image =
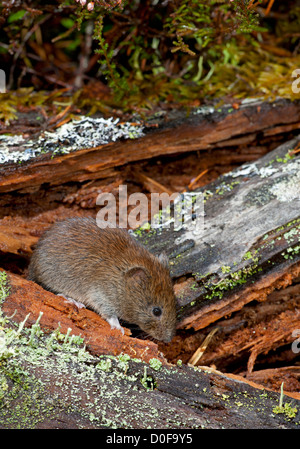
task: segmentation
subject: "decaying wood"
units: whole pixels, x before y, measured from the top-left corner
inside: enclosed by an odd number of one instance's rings
[[[300,103],[286,100],[279,100],[273,103],[256,102],[243,105],[237,111],[227,107],[219,112],[204,114],[200,112],[194,111],[187,117],[185,113],[176,112],[168,121],[157,119],[147,131],[144,137],[137,139],[112,142],[92,148],[85,149],[54,157],[49,153],[19,164],[9,163],[3,164],[0,170],[0,193],[6,192],[38,188],[43,183],[55,185],[72,181],[82,182],[88,180],[103,178],[115,175],[115,167],[120,167],[130,162],[148,159],[160,156],[195,151],[219,147],[233,146],[252,142],[256,139],[259,132],[261,139],[271,133],[276,134],[276,126],[280,125],[278,132],[290,131],[299,127],[300,115]],[[19,151],[25,150],[20,147]]]
[[[66,342],[54,350],[48,340],[40,337],[33,347],[23,337],[22,346],[13,359],[9,359],[4,363],[5,375],[1,377],[2,385],[7,387],[1,397],[2,403],[0,410],[0,428],[129,428],[174,429],[229,428],[296,428],[299,423],[299,407],[300,401],[285,394],[283,404],[289,407],[278,412],[279,394],[265,390],[251,381],[245,381],[237,376],[228,376],[205,367],[196,370],[186,366],[179,367],[169,366],[150,365],[132,360],[111,357],[93,358],[83,354],[78,356],[80,349],[73,348],[68,350]]]
[[[273,290],[285,288],[299,276],[299,197],[298,192],[299,154],[290,160],[289,155],[299,142],[299,138],[280,147],[260,160],[221,178],[205,188],[209,193],[205,207],[206,235],[195,243],[192,235],[186,240],[184,230],[175,232],[160,230],[154,233],[144,232],[141,239],[148,248],[155,252],[165,251],[170,255],[171,270],[180,307],[180,328],[192,328],[201,330],[245,308],[248,303],[255,301],[266,301]],[[228,333],[218,352],[210,355],[207,351],[203,359],[207,363],[223,363],[224,358],[230,359],[248,351],[248,372],[252,371],[258,355],[293,341],[293,329],[297,328],[298,312],[298,302],[296,302],[290,314],[281,309],[281,320],[274,315],[274,328],[279,327],[276,334],[255,331],[254,337],[252,327],[247,328],[251,320],[242,318],[237,325],[240,329],[239,341],[240,345],[235,344],[237,335],[232,336],[234,344],[230,346],[230,339]],[[35,232],[35,227],[31,220],[18,229],[12,226],[13,221],[8,218],[0,225],[5,227],[6,238],[1,249],[18,254],[30,254],[32,246],[37,240],[41,233],[50,224],[42,224],[41,232]],[[190,353],[183,342],[175,343],[180,347],[177,352],[166,348],[161,343],[159,346],[169,359],[181,358],[186,361],[202,342],[196,337]],[[236,221],[236,208],[239,209],[239,221]],[[184,357],[181,352],[180,346],[187,352]],[[176,243],[179,236],[181,243]],[[13,239],[8,239],[8,233]]]
[[[32,235],[30,230],[20,226],[21,227],[14,226],[13,228],[9,226],[2,222],[0,229],[0,250],[4,253],[9,252],[9,253],[18,255],[23,254],[31,254],[33,245],[37,242],[37,237]]]
[[[20,323],[30,314],[26,322],[26,326],[31,326],[35,323],[41,311],[43,314],[39,324],[49,332],[59,328],[63,333],[67,333],[68,328],[72,329],[72,334],[83,337],[90,352],[98,355],[105,354],[110,354],[117,355],[124,352],[133,357],[141,358],[146,361],[154,357],[159,359],[164,362],[164,357],[159,352],[156,344],[150,341],[130,338],[130,331],[125,328],[125,335],[122,335],[120,331],[111,329],[109,324],[97,314],[85,308],[78,308],[74,305],[64,300],[65,299],[45,290],[36,284],[10,272],[9,277],[9,281],[11,288],[11,293],[2,306],[3,312],[8,316],[13,316],[15,321]]]
[[[162,228],[152,232],[140,233],[139,239],[154,252],[164,251],[169,255],[171,270],[179,303],[179,328],[200,330],[212,325],[218,325],[218,320],[223,319],[237,312],[250,303],[266,301],[274,290],[288,287],[299,278],[300,272],[300,176],[300,160],[299,155],[291,159],[288,152],[297,146],[299,137],[288,142],[254,163],[243,166],[239,169],[221,177],[215,182],[198,191],[206,192],[204,230],[200,237],[185,229],[177,231]],[[256,338],[245,337],[245,347],[232,344],[232,353],[226,356],[234,356],[238,350],[248,351],[248,371],[252,372],[257,356],[283,345],[292,343],[294,339],[293,330],[299,328],[300,316],[299,298],[294,303],[287,304],[278,317],[274,308],[273,328],[271,332],[266,327],[256,334]],[[247,330],[247,319],[243,323],[240,333],[251,334],[252,329]],[[226,343],[218,349],[226,355]],[[210,357],[210,362],[216,362]]]
[[[35,341],[30,343],[30,338],[23,337],[19,346],[13,346],[14,356],[2,361],[2,385],[8,385],[1,397],[0,418],[0,428],[131,428],[215,428],[296,428],[299,422],[300,406],[300,394],[285,392],[284,404],[288,404],[288,409],[278,410],[279,394],[269,391],[268,386],[264,388],[252,379],[223,373],[207,367],[201,367],[197,370],[187,366],[176,367],[168,364],[155,343],[131,338],[127,329],[123,337],[118,330],[111,330],[108,324],[92,311],[81,309],[17,275],[9,274],[10,295],[6,298],[2,306],[2,314],[13,318],[14,323],[22,323],[31,330],[38,318],[44,334],[35,336]],[[52,347],[51,336],[58,330],[66,335],[81,335],[89,351],[94,356],[79,356],[80,350],[71,345],[69,351],[65,336],[59,350]],[[131,359],[124,359],[123,353],[131,355]],[[111,359],[111,354],[122,355]],[[145,362],[136,363],[137,357]],[[292,411],[292,417],[287,414]]]
[[[197,333],[190,335],[180,334],[175,337],[171,348],[161,348],[167,358],[174,363],[181,358],[185,364],[197,345],[201,346],[206,334],[216,329],[217,333],[206,349],[200,360],[201,365],[216,366],[222,372],[236,372],[245,377],[272,389],[279,391],[282,381],[286,391],[295,392],[300,392],[299,363],[299,323],[300,283],[278,291],[274,291],[264,302],[252,303],[233,314],[230,318],[226,317]],[[281,366],[290,365],[287,370],[278,368],[262,369],[268,366]]]
[[[94,356],[125,353],[144,361],[139,364],[131,360],[125,370],[113,359],[113,370],[104,373],[96,367],[100,359],[85,361],[74,359],[62,362],[58,353],[46,354],[51,370],[37,358],[32,364],[26,354],[18,353],[18,363],[30,375],[26,382],[27,393],[21,389],[0,410],[0,427],[126,427],[216,428],[221,427],[294,427],[300,422],[298,410],[292,419],[283,412],[278,414],[273,411],[279,402],[279,394],[262,391],[263,387],[279,390],[284,380],[286,400],[299,410],[299,371],[290,347],[295,338],[293,331],[300,327],[299,283],[300,269],[300,154],[293,151],[300,143],[299,136],[260,159],[225,175],[196,192],[205,193],[205,216],[203,233],[196,236],[184,227],[178,231],[162,229],[137,231],[136,236],[151,252],[158,253],[164,251],[169,255],[171,272],[178,301],[178,334],[169,345],[131,338],[128,328],[123,336],[90,310],[80,309],[16,274],[9,273],[11,292],[1,307],[5,316],[12,316],[16,324],[26,320],[25,326],[32,326],[43,311],[40,324],[45,332],[44,338],[60,326],[60,330],[84,337],[87,348]],[[70,181],[95,180],[115,173],[115,166],[164,154],[171,154],[250,142],[261,132],[264,136],[297,128],[300,117],[300,104],[281,100],[275,107],[269,104],[250,105],[232,113],[209,116],[194,116],[162,125],[136,141],[111,143],[97,149],[83,150],[54,158],[44,155],[20,165],[6,165],[1,168],[0,191],[32,194],[43,182],[53,185]],[[0,224],[0,253],[28,257],[41,232],[61,215],[58,210],[44,221],[27,217],[5,217]],[[198,371],[188,366],[177,367],[168,363],[182,359],[185,364],[200,345],[204,350],[199,363],[229,370],[238,359],[244,367],[239,376],[224,374],[209,367]],[[288,353],[289,367],[255,371],[256,364],[264,362],[265,356],[281,348]],[[31,379],[39,379],[38,405],[44,411],[34,420],[33,404],[23,413],[25,422],[13,413],[25,399],[37,393],[37,386]],[[86,186],[82,191],[70,192],[61,200],[73,205],[88,200],[98,192],[93,186]],[[169,191],[165,186],[138,172],[135,176],[148,186],[149,190]],[[153,357],[163,364],[158,372],[147,364]],[[207,335],[214,335],[206,348],[204,342]],[[60,380],[63,362],[65,377]],[[8,380],[10,387],[15,388],[14,380]],[[76,378],[75,371],[84,374]],[[70,209],[67,215],[77,214]],[[51,413],[46,409],[50,403]]]
[[[218,334],[203,355],[200,364],[208,365],[215,364],[221,370],[228,371],[232,365],[237,366],[238,362],[242,365],[244,360],[248,361],[248,369],[247,378],[255,379],[255,373],[251,373],[256,357],[261,354],[281,347],[285,350],[268,358],[270,364],[288,362],[297,358],[297,354],[293,353],[291,344],[297,345],[295,330],[299,328],[300,283],[297,283],[281,290],[275,290],[262,302],[253,303],[245,306],[229,318],[219,320],[217,324]],[[183,342],[182,347],[186,347],[185,357],[189,357],[189,350],[187,346],[194,347],[201,336],[196,334],[188,338],[196,341]],[[285,388],[294,391],[300,391],[300,382],[297,388],[295,382],[289,387],[289,380],[285,381]],[[178,347],[178,353],[173,355],[174,359],[182,358],[183,354]],[[260,363],[267,363],[267,355]],[[259,364],[257,372],[261,371]]]
[[[259,384],[275,390],[279,391],[284,378],[284,389],[290,389],[294,391],[299,391],[300,375],[300,366],[284,366],[286,367],[269,369],[259,370],[250,374],[248,372],[246,378]],[[300,396],[299,392],[297,396]]]

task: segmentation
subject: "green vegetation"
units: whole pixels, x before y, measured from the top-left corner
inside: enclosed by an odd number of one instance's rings
[[[9,293],[9,286],[7,278],[7,273],[4,271],[0,271],[0,305],[1,305]]]
[[[95,0],[92,11],[73,0],[56,0],[50,4],[36,0],[30,0],[25,4],[8,2],[0,7],[1,20],[0,41],[0,51],[3,64],[7,69],[7,86],[14,91],[0,96],[0,120],[8,122],[14,120],[18,109],[29,108],[55,115],[73,117],[80,109],[90,113],[137,112],[141,115],[153,112],[163,102],[170,107],[195,107],[208,100],[214,101],[225,96],[232,101],[247,97],[265,96],[272,99],[278,96],[289,98],[299,98],[299,94],[293,93],[291,88],[293,71],[300,67],[297,38],[300,9],[296,2],[275,2],[272,6],[276,19],[264,15],[259,8],[265,8],[270,1],[254,2],[250,0],[171,0],[167,2],[115,0],[106,1]],[[85,68],[78,68],[85,58]]]
[[[279,405],[273,408],[273,413],[278,414],[283,414],[289,419],[295,418],[295,415],[296,417],[298,411],[297,407],[292,407],[291,403],[285,403],[283,406],[283,396],[284,398],[283,389],[283,385],[284,383],[282,381],[281,388],[281,392],[279,400]]]
[[[147,368],[145,365],[144,370],[144,374],[142,378],[141,379],[141,383],[145,389],[149,391],[153,391],[155,389],[156,385],[156,383],[153,377],[147,373]]]
[[[159,371],[160,370],[162,366],[162,362],[160,360],[153,358],[149,360],[149,363],[150,367],[156,371]]]

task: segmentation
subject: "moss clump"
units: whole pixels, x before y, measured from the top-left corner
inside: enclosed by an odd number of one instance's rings
[[[258,265],[259,257],[252,257],[252,263],[248,266],[241,269],[235,272],[230,273],[230,267],[225,266],[225,270],[221,266],[222,273],[228,273],[228,277],[222,280],[214,285],[209,284],[205,285],[205,289],[209,289],[209,293],[205,294],[205,299],[212,299],[216,297],[221,299],[225,292],[245,283],[255,274],[263,270]],[[248,254],[245,259],[249,259]]]
[[[242,260],[249,263],[246,267],[240,269],[235,272],[231,272],[232,268],[229,266],[223,265],[220,269],[222,273],[228,275],[225,279],[220,280],[217,284],[213,284],[209,279],[204,286],[209,292],[205,294],[204,298],[209,300],[217,297],[221,299],[226,291],[231,290],[240,285],[244,284],[249,281],[251,277],[257,274],[263,270],[259,265],[261,258],[260,253],[274,249],[276,242],[284,239],[288,247],[280,254],[283,259],[292,260],[300,254],[299,235],[300,230],[299,219],[296,219],[276,229],[269,234],[265,234],[262,238],[262,243],[258,249],[250,250],[245,253]],[[266,262],[269,264],[274,263],[271,258]]]
[[[31,372],[30,367],[37,365],[50,370],[51,360],[55,353],[56,360],[69,360],[74,355],[80,358],[85,357],[91,357],[78,343],[82,344],[82,339],[62,334],[59,329],[46,336],[40,327],[39,322],[42,316],[42,312],[35,323],[29,328],[24,328],[30,314],[27,315],[23,322],[17,324],[7,317],[3,317],[1,309],[0,331],[0,427],[9,428],[33,428],[46,419],[54,419],[63,407],[56,407],[55,397],[48,402],[42,399],[49,396],[47,381],[41,378],[36,378]],[[6,275],[1,275],[1,288],[7,295],[8,291]]]
[[[103,371],[107,372],[111,371],[112,367],[112,360],[109,358],[102,358],[97,365],[97,368]]]
[[[283,388],[284,382],[282,382],[281,387],[281,391],[279,401],[279,405],[273,408],[273,413],[278,414],[283,414],[289,419],[295,418],[295,415],[296,417],[298,411],[297,407],[292,407],[291,403],[285,403],[283,406],[283,396],[284,398]]]
[[[144,370],[144,374],[142,378],[141,379],[141,383],[145,389],[149,391],[153,391],[156,387],[156,382],[154,378],[150,375],[147,372],[147,368],[145,365]]]
[[[297,407],[292,407],[291,403],[286,403],[282,406],[277,406],[273,408],[273,413],[278,414],[284,414],[287,418],[291,419],[296,417],[298,411]]]
[[[159,360],[155,358],[153,358],[149,360],[149,363],[150,367],[156,371],[159,371],[160,370],[162,366],[162,362]]]
[[[222,97],[239,99],[251,96],[298,98],[291,88],[293,71],[300,66],[297,50],[297,25],[300,14],[297,2],[275,2],[272,6],[275,12],[272,18],[267,14],[256,15],[257,3],[250,0],[212,0],[170,0],[165,2],[153,1],[149,2],[117,0],[86,2],[94,7],[89,11],[78,2],[76,12],[74,8],[76,2],[59,2],[61,7],[38,0],[28,0],[26,7],[22,2],[6,2],[3,10],[0,34],[0,52],[4,65],[11,74],[9,81],[10,87],[22,86],[18,91],[2,95],[0,99],[0,119],[8,121],[16,119],[18,107],[39,108],[42,104],[47,114],[58,115],[71,105],[70,117],[80,108],[88,108],[91,114],[98,112],[107,113],[122,108],[126,111],[148,113],[163,102],[169,103],[171,109],[176,103],[184,107],[198,106],[204,100]],[[93,53],[85,53],[89,63],[84,76],[93,82],[70,96],[64,89],[52,93],[31,91],[32,73],[39,79],[37,84],[42,89],[49,87],[49,75],[55,67],[57,79],[69,84],[76,76],[76,64],[82,41],[87,34],[95,40],[95,50],[99,55],[99,67],[92,64]],[[42,55],[45,51],[43,46],[51,47],[53,55],[60,54],[68,64],[69,74],[62,69],[56,56],[51,62],[43,58],[44,71],[39,70],[40,61],[33,57],[32,46]],[[28,31],[40,26],[41,16],[47,29],[41,42],[40,33],[32,33],[29,39],[23,39]],[[97,90],[99,77],[101,82],[111,88]],[[11,48],[22,49],[15,61]],[[231,113],[233,108],[228,108],[226,112]]]

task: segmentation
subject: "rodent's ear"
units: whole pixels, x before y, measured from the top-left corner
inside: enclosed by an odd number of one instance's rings
[[[144,267],[133,267],[129,269],[128,269],[126,273],[125,274],[125,278],[126,280],[130,280],[134,282],[138,282],[138,283],[147,281],[149,279],[149,275],[147,271]]]
[[[166,254],[164,252],[162,253],[158,256],[158,259],[162,265],[168,268],[169,268],[169,260]]]

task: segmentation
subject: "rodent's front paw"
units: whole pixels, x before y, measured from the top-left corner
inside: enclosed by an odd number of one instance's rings
[[[66,301],[71,303],[75,305],[78,309],[85,308],[85,305],[82,303],[73,299],[74,298],[66,297],[65,295],[61,294],[57,294],[57,296],[59,296],[63,297]]]
[[[110,325],[112,330],[113,329],[119,329],[122,333],[124,336],[124,330],[122,326],[120,324],[117,316],[115,315],[107,319],[107,321]]]

